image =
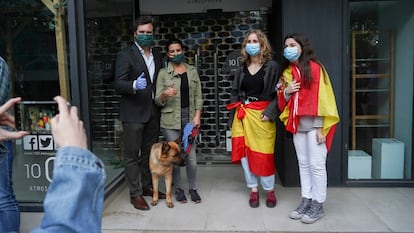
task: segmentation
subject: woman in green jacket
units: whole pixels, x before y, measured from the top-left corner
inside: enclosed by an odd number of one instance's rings
[[[200,127],[201,112],[203,103],[202,96],[200,79],[196,68],[186,63],[182,42],[177,39],[170,39],[166,45],[166,50],[169,60],[167,67],[160,70],[157,79],[155,99],[155,103],[161,107],[161,130],[166,141],[173,141],[182,135],[184,126],[188,123],[192,123],[194,127]],[[190,196],[192,201],[196,203],[200,203],[201,199],[197,191],[196,186],[197,163],[196,156],[196,143],[194,143],[189,153],[185,158],[186,162],[186,170]],[[174,181],[176,200],[183,203],[188,202],[181,186],[181,180],[180,167],[176,166],[174,169]]]

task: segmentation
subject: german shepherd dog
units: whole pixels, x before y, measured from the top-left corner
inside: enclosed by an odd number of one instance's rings
[[[153,195],[151,205],[154,206],[158,204],[158,192],[159,178],[164,175],[166,190],[166,203],[169,208],[173,208],[172,197],[172,193],[171,193],[173,177],[173,171],[174,165],[178,165],[183,166],[185,161],[181,154],[181,151],[179,143],[180,139],[179,137],[176,141],[170,142],[164,141],[153,144],[150,154],[149,163],[150,170],[152,175],[153,191]]]

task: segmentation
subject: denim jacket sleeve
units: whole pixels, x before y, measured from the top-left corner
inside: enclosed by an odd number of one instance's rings
[[[101,232],[101,222],[103,206],[105,174],[104,165],[102,161],[89,151],[78,147],[63,147],[58,150],[54,164],[53,179],[45,198],[44,203],[44,215],[38,228],[31,233],[57,232],[61,233],[90,232],[92,233]]]

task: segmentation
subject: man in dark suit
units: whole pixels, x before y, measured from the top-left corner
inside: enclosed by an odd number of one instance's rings
[[[153,102],[156,84],[156,78],[160,69],[163,65],[163,60],[160,52],[151,48],[153,41],[153,27],[152,18],[147,16],[142,16],[137,19],[134,30],[135,43],[118,53],[116,61],[116,69],[114,87],[117,92],[121,94],[120,107],[120,120],[122,121],[123,129],[125,172],[125,176],[129,187],[131,204],[137,209],[148,211],[149,207],[143,196],[152,196],[152,185],[151,174],[149,168],[149,155],[152,144],[158,141],[160,128],[160,110]],[[158,198],[165,198],[165,194],[160,193]]]

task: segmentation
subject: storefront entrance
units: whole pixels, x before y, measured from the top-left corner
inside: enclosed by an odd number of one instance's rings
[[[230,163],[228,127],[227,128],[228,114],[226,106],[229,102],[232,79],[232,72],[239,64],[240,51],[241,44],[247,31],[256,28],[261,29],[267,33],[270,26],[275,27],[274,22],[271,26],[268,22],[271,15],[271,8],[253,6],[250,10],[226,12],[222,10],[209,10],[205,12],[160,14],[161,12],[153,12],[156,43],[154,47],[159,48],[165,56],[164,46],[168,39],[176,37],[183,41],[186,51],[187,62],[198,68],[201,81],[204,100],[204,104],[198,150],[198,162],[203,163]],[[91,111],[100,113],[91,116],[91,125],[94,150],[98,150],[108,154],[115,163],[122,153],[122,128],[118,119],[118,103],[119,99],[112,86],[116,53],[133,42],[133,15],[100,16],[92,9],[87,11],[95,14],[87,17],[88,53],[90,58],[88,68],[90,83],[91,103],[90,107]],[[149,10],[143,8],[142,12]]]
[[[225,107],[229,101],[232,78],[231,71],[238,66],[238,52],[246,32],[254,27],[266,31],[275,52],[275,59],[280,61],[282,39],[285,34],[295,31],[302,32],[309,36],[321,60],[331,75],[341,119],[328,162],[329,184],[340,185],[360,185],[401,186],[413,184],[412,133],[413,52],[409,48],[413,48],[413,2],[408,0],[388,1],[344,1],[320,0],[311,2],[306,0],[285,1],[265,0],[246,1],[226,0],[216,1],[176,0],[172,1],[154,0],[73,0],[65,1],[58,7],[63,10],[60,31],[55,29],[54,13],[41,0],[0,2],[0,18],[4,26],[0,28],[0,54],[9,62],[12,96],[20,96],[29,101],[49,101],[57,94],[64,94],[79,107],[91,142],[91,149],[105,162],[107,175],[106,188],[115,185],[123,177],[122,146],[122,128],[118,119],[119,98],[113,87],[116,53],[133,43],[133,21],[140,14],[152,15],[154,19],[156,42],[154,46],[164,50],[164,45],[169,38],[176,37],[182,40],[186,46],[186,55],[189,63],[197,66],[202,83],[204,102],[198,161],[205,164],[230,163],[230,156],[227,132],[228,112]],[[54,148],[45,145],[44,151],[30,152],[34,141],[41,141],[37,135],[33,140],[17,140],[15,144],[16,153],[13,170],[14,189],[22,211],[41,211],[41,205],[52,177]],[[276,155],[279,176],[287,186],[298,184],[297,163],[292,143],[281,125],[278,129],[278,141]],[[387,164],[387,170],[398,172],[398,176],[388,176],[383,170],[382,164]],[[391,155],[393,163],[398,161],[398,166],[391,166],[384,154]],[[391,139],[392,149],[385,148],[389,143],[381,139]],[[381,155],[381,160],[374,160],[374,154]],[[34,112],[45,114],[43,110]]]

